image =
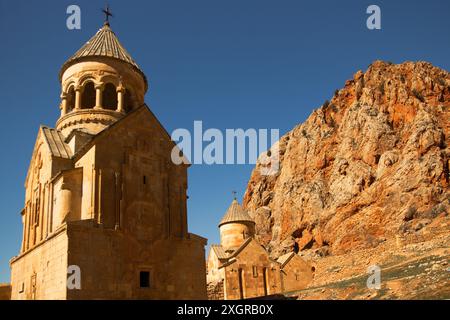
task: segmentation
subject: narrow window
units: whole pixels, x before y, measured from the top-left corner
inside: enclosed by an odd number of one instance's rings
[[[239,291],[240,299],[244,299],[245,297],[245,288],[244,290],[245,283],[243,269],[239,268],[238,270],[239,284]]]
[[[38,188],[35,192],[35,196],[34,213],[34,223],[37,227],[39,225],[40,207],[40,197],[39,190]]]
[[[144,174],[143,179],[143,183],[145,186],[147,182],[147,178]]]
[[[252,267],[253,271],[253,277],[256,277],[254,278],[258,277],[258,271],[257,266],[254,266]]]
[[[268,268],[264,268],[263,270],[263,274],[264,290],[264,295],[269,295],[269,283]]]
[[[150,288],[150,272],[146,271],[141,271],[140,274],[140,288]]]

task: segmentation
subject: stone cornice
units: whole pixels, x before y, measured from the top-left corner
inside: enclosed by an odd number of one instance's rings
[[[109,124],[123,117],[122,113],[110,110],[102,109],[83,109],[75,112],[71,112],[65,115],[58,119],[56,123],[56,127],[60,130],[67,127],[75,124],[88,123],[98,123]],[[72,121],[67,121],[71,118],[75,118]],[[84,118],[82,116],[90,116]],[[60,124],[65,123],[62,125]]]
[[[42,245],[46,243],[51,239],[54,238],[60,234],[67,230],[67,225],[68,224],[64,223],[53,233],[46,238],[42,240],[34,246],[26,251],[10,259],[9,264],[10,262],[10,265],[27,255]]]

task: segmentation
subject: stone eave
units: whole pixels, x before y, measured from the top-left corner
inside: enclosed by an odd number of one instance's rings
[[[285,265],[295,256],[295,252],[291,252],[289,255],[289,257],[282,263],[281,263],[277,261],[276,262],[280,264],[282,270],[282,267],[283,269]]]
[[[199,241],[204,243],[204,246],[208,245],[207,244],[208,239],[193,233],[188,233],[188,237],[190,240]]]
[[[94,55],[90,55],[92,56],[85,56],[81,57],[68,61],[67,62],[63,64],[58,75],[58,79],[61,83],[62,77],[65,71],[70,67],[75,64],[86,61],[91,61],[94,59],[104,59],[125,64],[129,66],[143,78],[144,83],[145,87],[145,91],[147,91],[149,86],[147,77],[141,69],[128,62],[121,59],[110,56]]]
[[[11,258],[9,262],[10,266],[15,262],[19,260],[27,255],[39,247],[44,244],[49,240],[50,240],[55,237],[67,230],[67,223],[63,223],[56,231],[47,237],[31,248],[15,257]]]
[[[68,173],[78,171],[82,171],[83,169],[83,167],[76,167],[78,168],[73,168],[65,170],[62,170],[58,172],[55,176],[51,178],[49,182],[52,183],[53,183],[60,178],[66,173]]]
[[[219,266],[218,269],[221,269],[230,265],[237,261],[237,259],[235,258],[231,258],[231,259]]]

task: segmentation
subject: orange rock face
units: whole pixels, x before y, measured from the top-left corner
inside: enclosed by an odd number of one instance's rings
[[[279,173],[275,176],[261,176],[258,164],[251,176],[244,199],[244,205],[255,218],[257,238],[276,257],[292,249],[301,251],[309,249],[336,254],[345,253],[355,249],[372,248],[389,239],[415,233],[425,226],[450,213],[449,171],[450,153],[450,76],[448,72],[425,62],[407,62],[397,65],[376,60],[365,73],[358,71],[352,79],[347,81],[344,88],[336,92],[332,99],[313,112],[307,120],[280,139],[279,144],[281,164]]]

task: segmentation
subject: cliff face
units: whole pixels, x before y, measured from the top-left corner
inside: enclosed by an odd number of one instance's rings
[[[424,62],[407,62],[397,65],[376,60],[365,73],[358,71],[351,80],[347,81],[343,89],[336,91],[332,99],[313,112],[307,120],[280,139],[279,144],[281,165],[279,173],[274,176],[261,176],[259,164],[252,173],[244,199],[244,205],[256,220],[257,238],[275,257],[292,250],[308,251],[318,256],[341,254],[364,248],[373,248],[388,240],[406,236],[427,230],[449,230],[447,215],[450,211],[449,173],[450,157],[450,73]]]

